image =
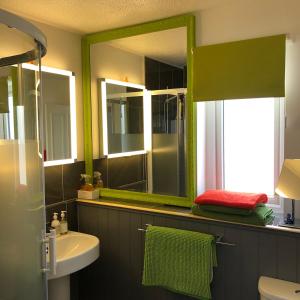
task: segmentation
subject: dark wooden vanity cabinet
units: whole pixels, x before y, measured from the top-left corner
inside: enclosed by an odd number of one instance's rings
[[[300,282],[300,234],[293,232],[231,224],[151,212],[122,208],[88,204],[78,202],[78,211],[79,231],[95,235],[100,238],[100,257],[98,261],[79,272],[78,277],[79,299],[85,300],[144,299],[159,300],[192,299],[186,296],[172,293],[161,288],[143,287],[141,283],[144,247],[144,233],[137,228],[145,228],[145,224],[159,225],[208,233],[223,236],[223,240],[236,246],[217,245],[218,266],[214,272],[212,287],[213,300],[250,300],[259,299],[258,288],[258,280],[261,275],[278,278],[289,281]]]

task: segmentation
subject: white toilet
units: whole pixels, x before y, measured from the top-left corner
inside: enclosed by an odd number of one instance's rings
[[[263,277],[260,277],[258,285],[258,289],[260,294],[260,299],[263,300],[300,300],[300,284],[281,280],[262,276]]]

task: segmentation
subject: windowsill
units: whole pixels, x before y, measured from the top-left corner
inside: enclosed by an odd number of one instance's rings
[[[139,203],[135,202],[106,199],[93,200],[89,200],[77,199],[77,203],[82,204],[94,205],[99,206],[115,208],[128,209],[137,211],[148,212],[173,216],[186,218],[193,219],[203,220],[216,223],[230,224],[235,225],[272,231],[276,231],[300,234],[300,229],[284,227],[278,226],[278,225],[283,218],[283,214],[275,214],[275,219],[272,225],[260,226],[248,224],[238,223],[214,219],[210,219],[192,214],[190,208],[184,208],[180,207],[157,204],[145,203]]]

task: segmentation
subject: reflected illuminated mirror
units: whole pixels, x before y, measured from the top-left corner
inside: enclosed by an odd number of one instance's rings
[[[99,153],[100,160],[98,169],[104,170],[105,187],[114,189],[184,197],[187,195],[186,188],[186,128],[187,54],[187,41],[186,26],[170,29],[92,44],[90,48],[91,86],[92,103],[96,106],[95,99],[98,99],[99,117],[99,141],[93,138],[93,148],[94,154]],[[93,124],[96,124],[95,119],[97,110],[93,108]]]
[[[41,68],[41,88],[43,96],[44,128],[44,148],[43,152],[44,160],[44,166],[56,165],[60,164],[71,163],[75,161],[77,157],[76,124],[75,81],[75,77],[72,72],[43,66]],[[30,81],[34,81],[36,66],[29,64],[23,64],[23,73],[26,79],[25,84]],[[30,93],[29,97],[35,97],[34,93]]]
[[[99,87],[100,103],[102,111],[102,131],[99,139],[102,141],[102,154],[109,158],[127,156],[131,155],[146,154],[147,138],[146,132],[147,124],[147,120],[149,121],[150,115],[148,109],[148,116],[146,115],[147,111],[147,94],[144,86],[130,83],[107,79],[99,79]]]

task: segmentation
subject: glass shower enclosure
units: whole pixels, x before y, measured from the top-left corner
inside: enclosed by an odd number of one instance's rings
[[[185,118],[185,102],[186,88],[179,88],[177,89],[159,90],[151,91],[152,105],[152,157],[151,161],[152,165],[152,186],[153,192],[159,194],[186,197],[186,163],[185,159],[186,155],[185,134],[186,123]]]
[[[35,300],[47,299],[46,258],[43,252],[43,238],[45,231],[45,215],[42,149],[42,119],[40,82],[40,72],[36,72],[34,77],[28,76],[22,67],[22,63],[31,63],[40,66],[40,59],[46,52],[46,37],[33,25],[21,18],[5,11],[0,9],[0,35],[1,39],[0,52],[0,271],[0,300],[6,300],[10,299]]]

